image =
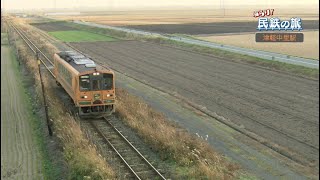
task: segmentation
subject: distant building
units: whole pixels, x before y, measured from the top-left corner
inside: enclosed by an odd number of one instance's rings
[[[45,16],[57,16],[62,15],[60,16],[67,15],[80,15],[80,12],[53,12],[51,13],[45,13]]]

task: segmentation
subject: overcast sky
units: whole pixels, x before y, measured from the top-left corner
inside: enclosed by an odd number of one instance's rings
[[[149,7],[178,7],[192,7],[201,6],[212,7],[214,8],[219,7],[221,0],[1,0],[1,8],[5,7],[7,9],[27,9],[50,8],[64,8],[87,7],[97,7],[116,8],[114,9],[123,8],[140,8],[138,9]],[[314,6],[315,4],[318,8],[319,0],[256,0],[224,0],[225,7],[231,6],[236,8],[236,5],[257,5],[258,8],[259,5],[272,7],[273,6],[285,6],[292,7],[292,5],[309,5]]]

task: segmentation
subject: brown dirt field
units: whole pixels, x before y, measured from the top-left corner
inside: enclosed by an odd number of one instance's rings
[[[255,21],[239,22],[226,22],[204,23],[199,23],[177,24],[170,24],[148,25],[136,25],[124,26],[126,27],[135,29],[139,29],[147,31],[162,33],[175,34],[173,33],[186,34],[194,35],[203,34],[207,34],[230,33],[234,33],[253,32],[257,32],[256,27],[257,29],[258,22],[256,19]],[[319,29],[319,21],[317,20],[303,20],[303,28],[307,30],[308,29]]]
[[[21,81],[18,77],[16,72],[14,63],[15,59],[10,58],[11,53],[8,47],[1,46],[1,113],[1,179],[44,179],[42,169],[42,161],[39,150],[37,146],[33,134],[29,119],[30,118],[26,101],[22,87]]]
[[[58,22],[52,22],[48,23],[40,23],[30,24],[44,31],[50,32],[51,31],[62,31],[75,30],[77,29],[67,26],[66,26]]]
[[[255,34],[253,33],[248,34],[232,35],[223,35],[197,36],[197,38],[204,40],[210,41],[227,45],[232,45],[247,48],[260,50],[273,52],[296,56],[308,58],[317,59],[319,60],[319,31],[301,31],[304,35],[304,43],[259,43],[255,42]]]
[[[195,23],[201,23],[224,22],[228,22],[257,21],[253,16],[253,11],[263,7],[260,7],[256,9],[225,9],[225,14],[223,17],[223,11],[219,9],[196,9],[174,10],[166,10],[144,11],[125,11],[103,12],[89,12],[79,16],[56,16],[53,18],[64,20],[83,20],[98,23],[118,26],[131,25],[139,25],[162,24],[172,24]],[[306,10],[304,9],[295,9],[295,10],[276,8],[275,15],[280,18],[290,18],[294,16],[298,16],[306,20],[319,20],[318,14],[319,16],[318,9],[315,8]]]
[[[90,55],[95,59],[110,65],[113,69],[122,71],[129,75],[155,86],[170,92],[174,92],[195,103],[202,106],[267,139],[282,146],[286,147],[304,157],[313,166],[319,166],[319,144],[318,140],[319,136],[319,80],[311,80],[265,69],[249,64],[233,62],[227,60],[162,46],[151,43],[132,41],[115,42],[72,43],[73,46]]]

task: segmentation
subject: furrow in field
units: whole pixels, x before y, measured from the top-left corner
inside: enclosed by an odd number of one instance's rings
[[[319,115],[318,109],[319,105],[318,94],[319,90],[318,86],[319,80],[311,80],[294,76],[257,67],[253,65],[228,61],[222,59],[167,47],[161,46],[155,44],[132,41],[127,42],[117,42],[107,43],[103,42],[89,43],[73,43],[74,46],[84,52],[106,63],[116,70],[120,70],[136,78],[171,92],[175,92],[196,103],[206,107],[208,109],[221,115],[240,125],[244,125],[247,129],[260,135],[272,141],[297,151],[307,157],[312,161],[318,157],[319,142],[315,140],[319,137],[318,119]]]

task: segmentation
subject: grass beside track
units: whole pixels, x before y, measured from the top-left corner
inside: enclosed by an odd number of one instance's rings
[[[85,31],[54,31],[52,32],[48,32],[48,33],[56,38],[61,40],[65,42],[86,42],[103,41],[116,41],[116,39],[109,36],[97,34]]]
[[[162,114],[153,109],[142,100],[130,94],[122,89],[117,89],[117,95],[118,99],[117,106],[117,110],[116,114],[126,123],[132,128],[154,149],[159,153],[162,160],[164,160],[174,166],[176,179],[235,179],[244,177],[239,166],[235,163],[228,160],[222,155],[216,152],[205,140],[198,138],[171,122]],[[247,176],[251,178],[253,176]]]
[[[266,60],[264,59],[246,55],[243,55],[223,50],[207,47],[196,45],[170,40],[155,36],[150,36],[140,35],[113,30],[77,24],[68,22],[64,22],[65,25],[73,27],[82,30],[97,33],[103,35],[109,35],[120,39],[137,40],[148,41],[170,46],[177,48],[181,48],[188,51],[191,51],[200,53],[214,56],[219,58],[226,59],[233,61],[241,62],[258,65],[261,67],[283,72],[309,78],[315,79],[319,79],[319,69],[315,69],[286,63],[275,61]]]

